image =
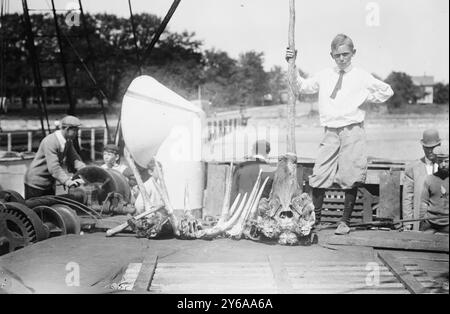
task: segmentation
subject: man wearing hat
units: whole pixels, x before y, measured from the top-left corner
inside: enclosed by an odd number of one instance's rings
[[[41,196],[55,194],[55,182],[59,182],[68,188],[72,187],[76,187],[82,184],[82,179],[71,180],[73,179],[64,168],[64,165],[70,166],[77,171],[85,166],[74,147],[73,141],[76,137],[81,123],[77,117],[71,116],[66,116],[60,122],[60,129],[46,136],[40,143],[38,150],[25,175],[24,181],[25,187],[25,199]]]
[[[130,187],[133,187],[137,185],[136,179],[135,179],[133,174],[130,168],[125,165],[120,164],[120,155],[119,146],[112,144],[106,144],[103,150],[103,157],[104,163],[101,167],[104,169],[111,169],[119,172],[127,178]]]
[[[449,154],[448,145],[440,147],[435,147],[433,151],[438,168],[436,172],[426,177],[421,197],[421,212],[425,212],[425,217],[429,219],[420,223],[420,230],[431,233],[441,232],[442,233],[449,233]]]
[[[258,140],[253,145],[252,151],[253,155],[245,159],[248,159],[237,166],[233,175],[232,187],[231,188],[231,200],[235,199],[240,192],[242,197],[245,193],[250,194],[259,174],[260,169],[263,170],[261,178],[262,182],[268,177],[270,177],[262,194],[262,198],[269,198],[270,193],[273,181],[273,173],[268,171],[264,171],[264,165],[267,165],[267,157],[270,152],[270,143],[265,140]]]
[[[425,178],[429,175],[433,174],[437,168],[437,166],[434,162],[433,148],[440,146],[441,142],[438,131],[434,129],[429,129],[424,131],[421,141],[424,153],[423,157],[406,166],[403,185],[403,196],[402,203],[403,219],[415,219],[424,218],[425,212],[421,211],[421,200],[420,198],[423,190]],[[419,222],[412,224],[408,224],[404,226],[405,230],[410,230],[414,227],[415,231],[419,229]]]

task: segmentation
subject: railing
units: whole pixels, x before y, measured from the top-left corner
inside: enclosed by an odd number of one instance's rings
[[[11,132],[4,132],[0,133],[0,149],[9,152],[25,152],[30,153],[37,150],[43,134],[39,131],[13,131]],[[94,161],[100,153],[104,145],[108,144],[108,134],[106,128],[80,128],[78,135],[78,142],[82,152],[88,153],[90,159]],[[48,130],[45,134],[49,134]]]
[[[22,131],[0,132],[0,151],[17,152],[25,152],[30,153],[37,150],[43,134],[38,130],[33,131]],[[248,118],[238,114],[227,114],[225,115],[208,118],[206,122],[207,126],[207,137],[208,141],[215,140],[228,134],[234,131],[240,127],[246,126]],[[89,155],[90,160],[96,160],[102,149],[108,142],[108,136],[106,128],[80,128],[78,135],[78,143],[83,152]],[[45,134],[50,134],[47,130]]]
[[[214,140],[221,137],[234,131],[238,128],[242,126],[246,126],[247,124],[248,117],[244,117],[238,114],[233,115],[229,115],[221,117],[220,116],[208,118],[207,123],[208,140]]]
[[[28,152],[32,152],[33,148],[33,137],[35,132],[31,131],[19,131],[15,132],[4,132],[0,133],[0,150],[5,150],[9,152],[14,151],[18,151],[22,152],[24,151]]]

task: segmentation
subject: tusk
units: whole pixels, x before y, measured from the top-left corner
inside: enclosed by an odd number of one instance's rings
[[[253,219],[256,213],[256,211],[258,208],[259,202],[261,198],[262,194],[269,179],[269,177],[267,177],[263,183],[259,191],[254,203],[252,204],[252,208],[250,212],[250,214],[247,218],[246,221],[246,223],[248,219]]]
[[[220,218],[217,224],[221,224],[228,220],[230,218],[230,214],[235,212],[235,211],[237,207],[237,203],[238,205],[241,196],[240,192],[236,197],[230,209],[228,210],[227,211],[225,215],[220,217]]]
[[[241,238],[248,220],[254,216],[258,207],[258,204],[265,187],[268,181],[269,177],[267,177],[263,183],[254,199],[254,200],[249,207],[249,208],[241,224],[238,230],[231,230],[228,235],[234,236],[234,237],[239,239]]]
[[[247,197],[247,193],[245,193],[243,198],[239,206],[236,211],[235,215],[234,215],[227,221],[220,225],[216,225],[215,227],[199,232],[199,238],[207,238],[214,237],[224,232],[232,226],[236,221],[242,213]]]
[[[246,218],[248,215],[256,196],[259,186],[261,178],[262,170],[260,170],[256,181],[254,185],[251,193],[249,198],[244,207],[243,213],[240,216],[238,221],[227,234],[232,237],[239,237],[239,235],[243,233],[242,232]]]
[[[221,220],[222,220],[229,216],[229,213],[231,209],[229,206],[230,206],[231,189],[232,185],[232,181],[233,169],[234,167],[232,162],[230,166],[229,171],[227,175],[226,182],[225,187],[226,185],[225,191],[225,195],[222,208],[220,221]]]

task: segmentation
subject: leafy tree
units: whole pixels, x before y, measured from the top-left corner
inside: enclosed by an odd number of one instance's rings
[[[228,56],[227,52],[212,50],[206,50],[204,54],[205,63],[204,72],[204,83],[202,86],[202,95],[211,102],[213,106],[223,107],[229,105],[234,105],[238,103],[238,99],[232,97],[235,86],[240,85],[233,81],[236,76],[238,70],[237,61]]]
[[[0,31],[0,35],[2,43],[1,55],[3,68],[0,69],[2,73],[4,86],[2,86],[4,92],[6,97],[20,97],[22,105],[22,108],[26,108],[26,98],[31,95],[33,90],[32,79],[32,74],[30,65],[27,61],[26,41],[25,40],[23,24],[21,22],[21,16],[17,14],[11,14],[9,15],[4,15]]]
[[[162,83],[188,99],[196,98],[198,87],[201,86],[203,98],[208,99],[216,106],[231,106],[241,104],[252,106],[261,104],[265,94],[283,89],[282,69],[275,69],[273,73],[265,73],[263,66],[263,54],[252,51],[244,53],[236,60],[228,56],[227,52],[212,50],[202,51],[202,42],[195,38],[195,34],[187,32],[177,33],[166,30],[150,54],[145,50],[161,22],[160,18],[151,14],[136,14],[134,18],[137,32],[139,51],[139,59],[144,73],[154,77]],[[58,16],[62,37],[61,45],[64,52],[72,95],[74,99],[88,99],[99,95],[85,70],[86,65],[96,79],[99,86],[108,95],[110,100],[120,102],[126,89],[138,72],[137,56],[131,26],[130,19],[107,14],[85,14],[86,24],[70,27],[65,24],[63,15]],[[26,43],[26,34],[21,14],[8,15],[2,26],[1,37],[9,40],[5,50],[5,68],[7,87],[7,96],[22,95],[24,106],[27,97],[34,94],[34,87],[30,55]],[[49,14],[32,14],[31,17],[36,49],[39,59],[42,79],[61,79],[63,74],[60,62],[60,49],[56,38],[53,16]],[[66,97],[64,89],[60,88],[53,92],[64,101]],[[86,32],[89,37],[92,49],[90,52],[86,38]]]
[[[268,75],[269,79],[268,86],[269,84],[269,90],[273,98],[274,103],[281,103],[282,101],[281,96],[281,92],[287,90],[288,86],[287,82],[287,78],[286,76],[287,74],[285,70],[283,70],[281,66],[275,66],[269,71]]]
[[[437,104],[448,104],[449,102],[449,84],[438,83],[434,85],[433,102]]]
[[[268,77],[263,67],[263,53],[260,53],[253,51],[242,53],[239,57],[238,64],[238,70],[232,79],[234,84],[238,83],[239,85],[236,91],[236,96],[239,96],[240,102],[248,106],[262,105],[264,96],[268,91]]]
[[[401,107],[403,105],[416,103],[418,99],[423,98],[424,94],[419,86],[415,86],[411,78],[408,74],[401,72],[391,72],[385,81],[393,88],[394,94],[388,102],[389,105],[395,108]]]

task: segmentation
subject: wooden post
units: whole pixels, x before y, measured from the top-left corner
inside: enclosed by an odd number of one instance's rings
[[[401,204],[400,187],[400,171],[392,169],[391,170],[387,170],[380,173],[379,177],[380,199],[377,216],[380,218],[385,218],[400,219]]]
[[[82,144],[82,131],[80,128],[78,131],[78,143],[81,150]]]
[[[108,134],[108,129],[106,128],[104,128],[104,134],[103,143],[105,147],[108,143],[108,137],[109,139]]]
[[[28,139],[27,146],[27,152],[31,152],[32,150],[32,132],[27,132]]]
[[[290,59],[288,65],[288,82],[289,86],[287,116],[288,125],[287,132],[287,152],[292,153],[296,155],[295,130],[295,105],[297,97],[296,78],[295,57]],[[290,5],[289,26],[289,33],[288,37],[289,45],[288,45],[291,50],[295,51],[295,0],[289,0]]]
[[[211,122],[208,122],[207,125],[208,134],[207,139],[210,140],[211,140],[212,136],[212,127]]]
[[[224,201],[226,185],[225,185],[227,174],[228,165],[221,164],[217,164],[209,163],[207,167],[208,167],[207,176],[207,190],[204,209],[203,216],[219,216]]]
[[[95,161],[95,130],[93,127],[91,130],[91,160],[94,161]]]
[[[365,188],[361,188],[359,189],[363,196],[363,222],[365,223],[372,222],[373,220],[373,216],[372,203],[373,197],[371,193]]]

